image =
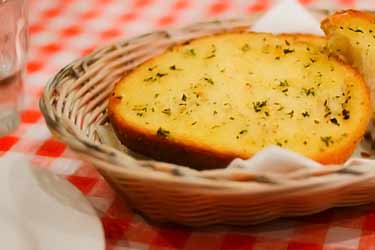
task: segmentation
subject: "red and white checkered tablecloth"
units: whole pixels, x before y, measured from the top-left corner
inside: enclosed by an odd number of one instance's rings
[[[174,250],[178,249],[189,250],[324,250],[375,250],[375,204],[356,208],[334,209],[312,216],[294,219],[280,220],[261,225],[244,228],[215,227],[194,230],[176,226],[156,225],[146,221],[129,209],[124,201],[119,198],[92,166],[77,159],[71,151],[62,143],[52,138],[38,108],[38,99],[47,80],[60,68],[74,59],[90,52],[95,48],[117,39],[127,37],[170,26],[181,26],[192,22],[221,17],[236,17],[254,12],[263,11],[274,3],[270,0],[152,0],[30,0],[30,49],[26,83],[26,107],[22,112],[22,123],[18,129],[10,135],[0,138],[0,155],[13,154],[20,158],[28,159],[37,165],[64,176],[84,193],[100,215],[105,231],[107,250],[126,250],[130,249],[143,250]],[[375,8],[375,1],[360,0],[341,0],[329,1],[299,0],[304,4],[319,8],[347,8],[352,7]]]

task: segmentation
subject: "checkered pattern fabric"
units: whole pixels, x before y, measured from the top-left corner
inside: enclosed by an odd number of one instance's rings
[[[201,229],[192,229],[176,226],[157,225],[146,221],[139,215],[131,211],[127,205],[109,186],[93,167],[77,159],[67,146],[53,138],[47,129],[38,107],[38,99],[48,78],[60,68],[74,59],[86,54],[96,48],[115,40],[170,26],[182,26],[192,22],[209,19],[235,17],[265,10],[274,4],[271,0],[142,0],[29,0],[30,8],[30,49],[25,88],[25,107],[22,113],[22,122],[18,129],[10,135],[0,138],[0,157],[4,154],[14,154],[20,158],[26,158],[38,166],[64,176],[86,196],[99,213],[105,232],[107,250],[174,250],[178,249],[191,250],[338,250],[375,250],[375,205],[344,209],[334,209],[312,216],[290,219],[279,220],[266,224],[244,228],[212,227]],[[333,0],[333,1],[299,0],[304,4],[314,8],[375,8],[375,1]]]

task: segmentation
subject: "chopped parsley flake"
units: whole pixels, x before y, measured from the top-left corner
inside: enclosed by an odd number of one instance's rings
[[[348,120],[350,117],[350,112],[348,110],[344,109],[343,109],[342,113],[343,117],[344,120]]]
[[[247,130],[242,130],[238,133],[241,135],[242,135],[248,132]]]
[[[210,78],[204,77],[203,79],[209,83],[209,84],[214,85],[214,81]]]
[[[340,125],[337,119],[336,118],[332,118],[331,117],[330,122],[338,126],[340,126]]]
[[[216,55],[215,56],[216,50],[216,46],[212,44],[211,47],[212,47],[211,54],[209,56],[205,57],[205,59],[209,59],[215,57]]]
[[[161,78],[169,74],[165,73],[159,73],[159,71],[156,75],[156,77]]]
[[[169,67],[171,69],[169,70],[181,71],[182,69],[177,68],[176,65],[173,65]]]
[[[188,54],[192,56],[196,56],[196,51],[193,49],[189,49],[188,52]]]
[[[285,54],[293,53],[295,50],[293,49],[284,49],[283,52]]]
[[[302,93],[306,95],[307,96],[311,96],[309,95],[314,96],[315,96],[315,90],[312,86],[312,88],[306,89],[307,88],[302,88]]]
[[[169,131],[164,129],[160,127],[159,128],[156,133],[156,135],[162,137],[166,137],[170,135],[170,132]]]
[[[246,52],[250,50],[250,47],[247,43],[241,47],[241,50],[244,52]]]
[[[306,111],[302,113],[302,116],[305,117],[310,117],[310,116],[309,112]]]
[[[354,29],[350,27],[348,29],[353,32],[360,33],[364,33],[363,30],[359,29]]]
[[[165,109],[161,112],[167,115],[171,115],[171,109],[167,108],[168,109]]]
[[[282,87],[288,87],[289,85],[288,81],[287,80],[283,80],[282,82],[281,80],[279,86]]]
[[[253,102],[253,107],[255,112],[260,112],[264,106],[265,107],[267,105],[267,101],[265,100],[266,101],[261,101]]]
[[[333,144],[334,143],[331,136],[327,136],[325,137],[320,137],[321,140],[327,147]]]
[[[158,72],[155,76],[152,76],[144,79],[145,82],[154,82],[163,77],[169,74],[165,73],[162,73]]]

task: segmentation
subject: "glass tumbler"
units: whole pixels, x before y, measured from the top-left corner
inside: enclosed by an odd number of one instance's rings
[[[20,119],[19,109],[22,103],[23,79],[26,59],[27,43],[27,13],[26,0],[0,0],[0,136],[4,135],[13,131],[18,126]]]

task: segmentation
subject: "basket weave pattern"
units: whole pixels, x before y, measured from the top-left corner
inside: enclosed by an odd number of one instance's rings
[[[155,32],[103,48],[70,64],[58,72],[48,83],[40,104],[48,126],[54,136],[65,142],[85,160],[95,165],[111,185],[122,194],[133,207],[154,220],[178,223],[193,226],[200,226],[220,223],[220,224],[243,225],[263,222],[280,217],[311,214],[336,206],[349,206],[363,204],[373,201],[375,197],[375,182],[374,175],[375,163],[368,160],[369,164],[355,167],[331,166],[323,170],[309,169],[290,174],[275,174],[256,172],[240,169],[224,169],[200,171],[176,165],[136,158],[132,155],[106,145],[99,136],[98,129],[108,123],[107,110],[108,98],[115,83],[128,72],[138,65],[162,52],[171,45],[201,36],[250,26],[255,16],[245,19],[202,23],[179,30]]]

